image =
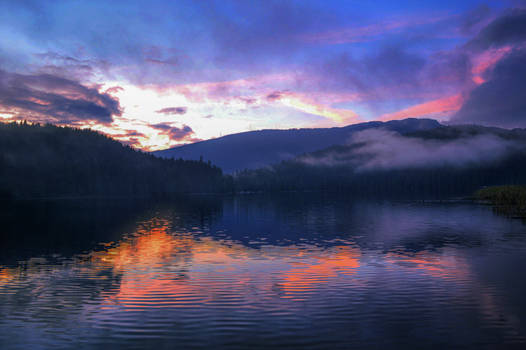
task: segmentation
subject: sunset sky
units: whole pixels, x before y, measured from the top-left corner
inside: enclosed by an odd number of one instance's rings
[[[92,128],[143,150],[150,151],[233,133],[257,129],[341,126],[365,121],[427,117],[450,123],[476,123],[506,127],[526,127],[526,2],[522,1],[229,1],[0,1],[0,121],[22,120]]]

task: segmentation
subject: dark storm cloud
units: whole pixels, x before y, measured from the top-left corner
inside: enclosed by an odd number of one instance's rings
[[[440,32],[447,36],[451,35],[472,36],[477,33],[467,44],[448,50],[427,51],[418,49],[418,45],[427,44],[429,37],[420,36],[422,30],[430,28],[424,26],[418,30],[411,29],[408,33],[402,32],[404,41],[394,37],[389,42],[379,40],[375,50],[371,50],[364,55],[357,56],[353,50],[346,50],[313,62],[310,67],[310,75],[317,76],[317,90],[353,91],[363,96],[367,104],[374,112],[378,107],[378,102],[387,99],[410,98],[430,100],[467,91],[473,88],[473,60],[476,55],[489,48],[518,44],[526,38],[526,10],[520,9],[506,10],[502,16],[492,20],[494,12],[486,6],[479,6],[460,16],[450,18],[433,24],[433,31],[439,38]],[[308,73],[304,80],[309,81]]]
[[[428,38],[436,33],[442,34],[455,25],[445,16],[438,16],[434,10],[424,14],[412,9],[406,16],[393,18],[390,14],[391,3],[375,4],[374,17],[369,4],[340,1],[212,1],[200,2],[183,0],[171,3],[155,0],[142,3],[92,1],[83,2],[7,2],[3,12],[13,14],[2,18],[7,28],[17,28],[21,39],[31,42],[36,47],[40,47],[46,60],[47,71],[56,75],[62,66],[76,76],[96,76],[100,73],[110,79],[123,77],[134,83],[143,84],[171,85],[176,77],[179,83],[236,79],[251,75],[263,74],[290,69],[301,73],[313,61],[339,55],[342,51],[323,39],[315,44],[303,38],[330,32],[344,32],[365,37],[363,49],[377,51],[378,43],[390,42],[391,47],[379,51],[380,69],[401,67],[401,73],[387,74],[387,79],[400,81],[406,75],[409,80],[414,74],[408,75],[406,61],[396,61],[405,53],[410,65],[423,57],[403,49],[397,49],[397,42],[407,42],[408,37],[424,35]],[[470,30],[484,20],[488,8],[481,7],[465,18],[462,26]],[[18,62],[18,51],[6,48],[7,54],[11,56],[11,63]],[[361,65],[366,65],[369,58],[375,59],[375,53],[368,52]],[[355,49],[348,46],[344,48],[351,58]],[[394,42],[387,34],[399,35]],[[389,54],[394,54],[393,61],[386,60]]]
[[[512,9],[507,12],[490,23],[486,27],[482,29],[478,35],[466,44],[466,48],[473,50],[485,50],[492,47],[497,47],[505,45],[518,43],[526,40],[526,9]]]
[[[273,103],[271,107],[252,101],[269,102],[280,98],[271,91],[289,91],[302,94],[314,100],[323,93],[328,98],[320,98],[328,107],[354,108],[366,118],[373,118],[416,104],[458,95],[473,87],[471,59],[484,48],[519,41],[523,34],[524,10],[510,10],[481,30],[502,6],[479,6],[479,1],[460,2],[453,7],[442,1],[404,4],[403,11],[391,1],[375,2],[373,6],[367,2],[333,1],[266,1],[258,2],[236,1],[186,1],[110,2],[92,1],[40,2],[27,1],[4,2],[0,7],[0,31],[10,34],[0,39],[0,62],[6,70],[19,72],[38,71],[79,81],[130,83],[143,87],[164,88],[204,82],[223,83],[207,85],[203,91],[187,92],[192,98],[229,99],[236,96],[247,105],[277,108],[280,103]],[[227,83],[266,75],[287,76],[284,80],[255,82],[253,86]],[[469,45],[479,49],[467,50],[463,43],[480,31]],[[182,114],[174,108],[173,115]]]
[[[441,51],[426,55],[413,50],[404,44],[381,47],[377,51],[363,57],[356,57],[349,53],[343,53],[319,64],[313,64],[312,74],[320,77],[317,88],[322,91],[326,90],[339,91],[353,91],[363,96],[374,109],[378,100],[395,98],[413,98],[448,95],[463,88],[471,79],[471,64],[469,56],[459,51]]]
[[[187,125],[183,125],[182,127],[175,127],[170,125],[166,123],[157,123],[150,126],[154,128],[162,131],[162,133],[169,136],[171,140],[175,141],[179,141],[187,139],[192,136],[194,132],[191,127]]]
[[[482,51],[487,49],[505,46],[511,46],[510,52],[505,56],[491,69],[484,73],[485,82],[473,89],[468,95],[459,111],[450,119],[454,123],[478,123],[489,125],[507,127],[526,127],[526,92],[524,88],[526,80],[526,50],[523,46],[526,42],[526,9],[514,9],[508,11],[488,24],[476,37],[466,44],[466,48],[470,50]]]
[[[507,127],[526,127],[526,91],[525,87],[526,77],[526,49],[516,49],[498,62],[494,68],[489,74],[488,80],[474,89],[469,95],[461,108],[451,121],[455,123],[480,123],[488,125]]]
[[[109,62],[103,60],[91,59],[78,59],[74,57],[57,53],[58,52],[48,51],[47,52],[34,54],[33,56],[37,59],[38,63],[36,67],[39,73],[51,75],[81,81],[85,81],[94,77],[95,74],[100,73],[107,75],[109,74],[110,64]]]
[[[464,106],[454,118],[454,122],[480,122],[488,124],[510,127],[526,125],[521,121],[525,110],[524,83],[524,69],[526,61],[520,47],[524,45],[526,38],[526,10],[520,9],[508,10],[501,16],[491,21],[487,10],[481,9],[472,23],[465,23],[465,17],[459,22],[460,30],[472,31],[478,27],[482,27],[479,33],[465,45],[451,50],[442,50],[426,54],[422,51],[413,49],[414,43],[392,43],[387,46],[381,46],[374,52],[358,57],[350,52],[344,52],[334,56],[327,61],[312,65],[314,74],[320,77],[317,88],[322,91],[326,90],[339,91],[354,91],[363,96],[372,111],[381,111],[378,103],[386,99],[415,98],[431,100],[440,96],[451,96],[463,92],[467,97]],[[511,46],[511,55],[493,69],[488,69],[483,76],[487,82],[477,87],[473,83],[473,65],[477,57],[487,49]]]
[[[459,29],[462,34],[472,34],[479,29],[491,18],[492,14],[492,9],[485,4],[482,4],[466,12],[460,19]]]
[[[181,115],[186,113],[187,111],[187,107],[181,106],[179,107],[169,107],[158,110],[155,112],[158,113],[168,115]]]
[[[420,55],[412,53],[404,48],[405,47],[384,47],[375,55],[370,57],[362,63],[363,71],[366,75],[375,74],[375,79],[383,85],[390,86],[394,85],[399,86],[406,86],[409,84],[414,84],[414,75],[421,71],[426,63],[425,59]],[[366,79],[362,79],[362,83]]]
[[[0,105],[3,109],[14,112],[19,117],[41,121],[68,123],[90,120],[105,123],[112,123],[114,115],[121,115],[121,109],[118,100],[106,93],[101,93],[95,88],[90,88],[72,80],[48,74],[24,75],[0,70]]]
[[[43,53],[49,73],[58,74],[62,65],[75,74],[95,74],[104,68],[104,76],[123,78],[141,84],[153,83],[162,85],[172,83],[174,77],[185,83],[221,78],[225,80],[233,77],[236,73],[227,70],[233,69],[240,76],[247,67],[254,75],[283,64],[285,55],[296,53],[306,46],[295,38],[302,32],[323,30],[335,25],[345,25],[352,18],[353,14],[338,15],[331,9],[316,1],[307,2],[277,1],[254,2],[238,1],[212,1],[200,2],[183,0],[169,3],[159,0],[144,2],[107,2],[94,0],[69,2],[10,2],[0,5],[0,9],[9,16],[0,16],[0,27],[15,28],[15,34],[32,43],[34,47],[41,48],[29,58],[23,48],[4,48],[6,58],[14,69],[21,69],[28,63],[34,63],[34,54]],[[102,61],[106,67],[98,66]],[[20,57],[24,58],[25,62],[20,62]]]
[[[243,1],[233,2],[227,7],[223,1],[214,1],[206,4],[206,10],[214,35],[214,49],[215,63],[223,65],[249,66],[254,69],[255,65],[272,66],[283,63],[284,55],[293,55],[306,46],[296,37],[306,32],[318,32],[337,25],[343,25],[353,18],[353,14],[348,14],[345,19],[342,18],[321,3],[305,1],[300,3],[289,1],[278,1],[272,0],[263,2],[249,2]]]

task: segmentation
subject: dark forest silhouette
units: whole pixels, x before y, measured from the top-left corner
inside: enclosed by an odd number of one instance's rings
[[[526,183],[526,132],[521,129],[510,130],[477,126],[441,126],[433,129],[404,133],[386,129],[368,130],[363,132],[375,132],[366,139],[352,139],[346,144],[336,145],[262,168],[240,171],[232,176],[223,174],[221,169],[203,160],[164,159],[132,148],[94,131],[48,125],[12,123],[0,125],[0,198],[26,198],[96,196],[103,197],[114,196],[165,197],[186,193],[317,191],[355,195],[434,197],[469,195],[483,186]],[[391,159],[381,159],[381,167],[370,162],[381,156],[376,148],[379,144],[383,147],[392,147]],[[446,151],[435,155],[432,148],[445,146]],[[236,152],[231,152],[230,157],[236,157]],[[388,134],[373,134],[384,131]],[[468,152],[468,161],[463,160]]]
[[[506,152],[496,158],[491,152],[481,153],[481,158],[474,162],[452,164],[460,155],[453,152],[444,156],[449,159],[419,165],[384,167],[371,167],[364,169],[360,165],[374,155],[370,154],[356,153],[365,144],[360,142],[334,146],[275,164],[270,167],[239,172],[236,177],[236,190],[241,191],[320,191],[353,195],[365,195],[402,197],[411,196],[415,197],[427,196],[438,197],[471,195],[477,189],[487,186],[507,184],[526,184],[526,132],[522,129],[509,130],[472,125],[470,126],[443,126],[430,130],[413,132],[399,137],[414,142],[449,142],[454,141],[461,143],[471,139],[505,144]],[[407,158],[411,159],[418,149],[407,149]],[[325,160],[340,160],[331,164]]]
[[[246,169],[255,169],[274,164],[305,153],[312,152],[338,144],[345,144],[353,134],[365,130],[381,128],[405,134],[405,133],[436,128],[441,125],[435,120],[425,119],[408,118],[403,120],[394,120],[386,122],[374,121],[348,125],[343,127],[291,129],[271,129],[243,132],[154,152],[158,156],[168,158],[180,158],[197,160],[203,156],[222,168],[225,173],[232,173]]]
[[[164,159],[131,148],[95,131],[48,125],[30,124],[24,123],[0,123],[0,196],[20,198],[75,196],[164,196],[173,194],[195,192],[213,192],[222,191],[224,186],[222,171],[208,162],[199,161]]]

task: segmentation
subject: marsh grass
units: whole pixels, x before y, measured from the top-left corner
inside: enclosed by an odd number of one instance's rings
[[[492,186],[483,188],[475,192],[475,198],[482,201],[487,201],[492,204],[496,212],[504,215],[516,217],[526,218],[526,186],[520,185],[508,185],[504,186]]]

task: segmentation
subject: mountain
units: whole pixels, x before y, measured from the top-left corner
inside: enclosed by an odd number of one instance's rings
[[[354,133],[350,142],[344,145],[336,145],[317,151],[303,154],[295,158],[277,163],[265,168],[242,171],[235,176],[235,186],[237,191],[296,191],[313,190],[343,193],[350,195],[425,196],[440,197],[458,195],[469,195],[479,188],[486,186],[508,184],[526,184],[526,130],[522,129],[511,130],[470,125],[460,126],[441,126],[433,129],[421,130],[403,134],[385,129],[369,129]]]
[[[331,143],[331,146],[306,153],[259,168],[239,171],[233,176],[224,176],[220,168],[203,161],[161,158],[133,149],[94,131],[54,126],[22,123],[0,124],[0,198],[23,198],[77,196],[132,196],[155,197],[197,192],[264,191],[295,191],[312,190],[343,193],[347,195],[418,196],[446,196],[468,194],[483,186],[526,183],[526,129],[511,130],[470,125],[466,126],[441,126],[436,121],[411,119],[384,123],[374,122],[341,128],[292,130],[284,131],[271,130],[230,136],[235,139],[240,137],[263,142],[256,136],[271,135],[283,145],[293,147],[293,141],[304,142],[310,139],[315,145],[300,144],[296,150],[310,146],[317,148],[324,143]],[[327,140],[330,134],[339,136],[342,144],[334,144],[337,139]],[[267,160],[278,147],[267,147]],[[232,151],[228,154],[235,160],[237,153]],[[322,141],[316,141],[316,135],[322,135]],[[251,148],[239,146],[243,152]]]
[[[377,121],[350,125],[345,127],[301,129],[277,130],[263,130],[239,133],[164,150],[153,152],[157,156],[176,159],[180,158],[196,160],[203,158],[222,168],[227,174],[244,169],[253,169],[261,167],[294,157],[307,152],[311,152],[334,145],[346,143],[353,133],[367,129],[382,128],[403,133],[433,129],[441,125],[436,121],[429,119],[417,119],[412,118],[403,120],[384,122]]]
[[[217,192],[223,189],[225,179],[220,169],[207,163],[196,161],[187,161],[158,158],[153,155],[135,150],[97,132],[57,126],[20,123],[0,124],[0,198],[10,197],[19,198],[70,196],[152,196],[176,194],[186,192]]]

